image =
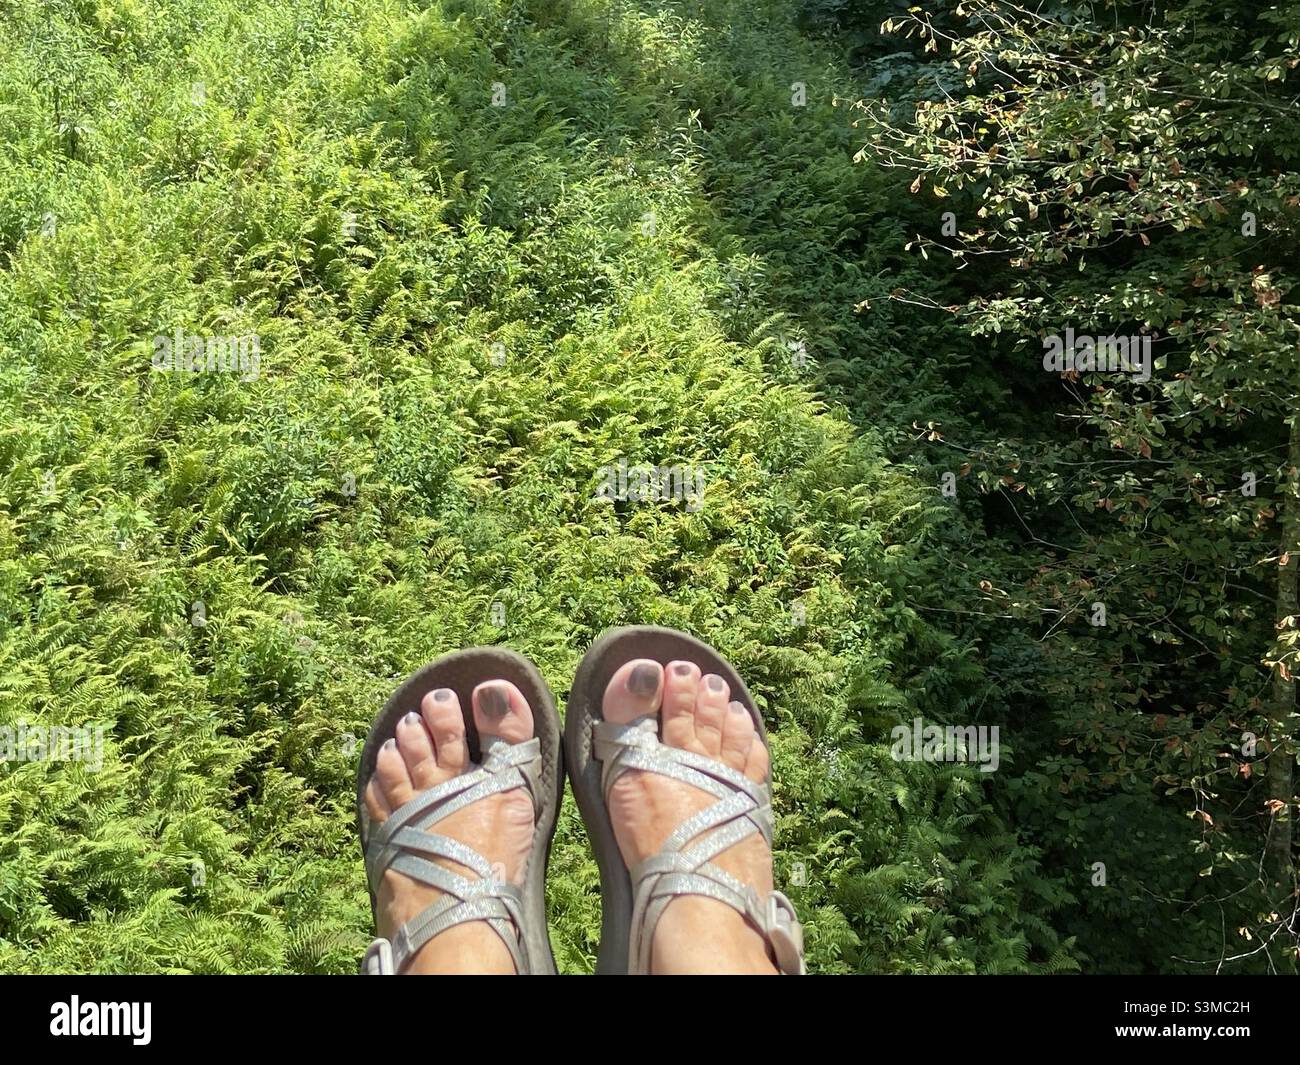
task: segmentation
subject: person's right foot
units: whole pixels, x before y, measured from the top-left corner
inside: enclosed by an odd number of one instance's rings
[[[677,660],[664,666],[646,658],[626,662],[613,676],[603,697],[603,718],[623,724],[648,714],[659,715],[661,742],[720,761],[758,783],[767,780],[769,755],[745,706],[731,701],[727,683],[717,674],[702,675],[696,664]],[[722,902],[702,896],[684,895],[672,901],[665,909],[653,933],[651,972],[658,974],[707,973],[777,973],[762,936],[739,912]],[[609,795],[609,813],[624,862],[630,869],[661,850],[666,838],[690,817],[718,801],[708,793],[676,779],[649,771],[627,770],[614,782]],[[717,855],[711,862],[765,896],[773,890],[772,857],[763,835],[754,833]]]

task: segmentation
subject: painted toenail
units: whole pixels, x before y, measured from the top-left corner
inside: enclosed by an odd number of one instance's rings
[[[724,690],[725,685],[721,677],[714,675],[709,675],[706,680],[708,688],[713,692],[718,693]]]
[[[481,712],[490,720],[496,721],[505,717],[510,708],[509,699],[504,689],[498,686],[489,686],[480,690],[478,698],[478,706]]]
[[[692,668],[689,663],[679,663],[674,666],[674,673],[678,676],[684,677],[690,675]]]
[[[655,666],[647,663],[643,663],[636,666],[630,674],[626,683],[627,688],[630,693],[640,697],[651,697],[658,688],[659,672]]]
[[[448,702],[452,697],[452,691],[447,688],[439,688],[433,694],[434,700],[437,702]]]
[[[383,745],[383,749],[390,750],[394,750],[396,747],[396,739],[388,739]]]
[[[747,711],[743,704],[737,701],[732,701],[729,705],[731,712],[741,714],[747,714]]]

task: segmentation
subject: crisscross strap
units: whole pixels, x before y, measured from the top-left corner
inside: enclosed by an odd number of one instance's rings
[[[779,971],[787,975],[804,973],[802,929],[790,900],[776,890],[764,898],[711,861],[737,842],[759,833],[771,847],[773,828],[770,789],[766,783],[756,782],[716,760],[663,744],[658,737],[658,717],[649,714],[626,724],[598,721],[593,724],[593,756],[602,763],[602,787],[607,801],[614,782],[628,770],[652,771],[702,789],[718,801],[683,822],[669,836],[660,851],[629,871],[633,892],[633,911],[629,944],[629,972],[649,973],[654,930],[666,907],[679,895],[702,895],[723,902],[741,914],[761,934],[774,955]]]
[[[427,830],[452,814],[483,798],[519,787],[527,788],[536,813],[542,808],[540,795],[541,749],[537,737],[516,745],[497,737],[483,737],[483,763],[475,769],[418,794],[366,833],[366,868],[371,888],[376,892],[385,872],[391,869],[444,893],[407,923],[403,924],[391,941],[379,937],[370,944],[362,963],[362,974],[399,974],[424,945],[450,927],[471,921],[484,920],[507,946],[518,974],[530,973],[530,961],[522,929],[523,897],[520,888],[497,875],[492,865],[473,847]],[[477,874],[477,879],[466,878],[432,861],[436,858],[450,859]]]

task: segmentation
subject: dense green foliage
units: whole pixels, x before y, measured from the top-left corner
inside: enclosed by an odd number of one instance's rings
[[[1180,2],[1151,7],[1058,5],[1037,13],[994,0],[911,8],[888,20],[884,30],[916,45],[916,94],[902,106],[892,91],[866,107],[864,152],[908,171],[922,206],[909,247],[940,262],[947,285],[911,295],[983,356],[960,379],[960,391],[991,399],[948,416],[926,450],[937,468],[959,474],[958,506],[1014,551],[990,554],[969,610],[997,616],[1002,631],[1032,634],[1054,666],[1035,680],[1051,716],[1016,728],[1039,761],[1013,788],[1017,824],[1053,844],[1048,864],[1104,862],[1129,890],[1085,892],[1066,926],[1106,969],[1150,969],[1174,962],[1200,972],[1233,957],[1246,969],[1293,971],[1300,951],[1293,841],[1295,740],[1296,552],[1300,544],[1300,410],[1297,406],[1296,248],[1300,199],[1300,9],[1269,4]],[[1048,365],[1046,354],[1068,328],[1082,335],[1130,337],[1149,352],[1142,367]],[[1114,935],[1114,923],[1146,931]]]
[[[1258,698],[1275,617],[1217,587],[1226,565],[1272,603],[1269,575],[1244,575],[1279,539],[1262,507],[1280,481],[1207,514],[1151,469],[1126,464],[1098,491],[1109,436],[1184,475],[1212,452],[1217,495],[1237,456],[1286,443],[1280,400],[1245,434],[1165,376],[1148,412],[1126,394],[1085,402],[1088,433],[1061,430],[1059,385],[1015,344],[1082,306],[1165,330],[1184,310],[1123,300],[1155,266],[1132,250],[1088,274],[1036,243],[1022,288],[1009,264],[960,272],[915,241],[939,222],[885,148],[918,136],[909,105],[931,93],[947,60],[878,32],[895,3],[272,0],[14,0],[0,8],[0,563],[0,724],[105,724],[105,763],[33,762],[0,765],[0,971],[352,972],[372,929],[351,805],[359,738],[396,680],[438,652],[501,641],[533,657],[561,700],[581,652],[605,626],[641,622],[683,627],[711,641],[747,678],[773,733],[778,882],[801,910],[814,972],[1202,971],[1222,956],[1221,914],[1191,905],[1233,892],[1224,920],[1276,938],[1271,898],[1246,871],[1263,836],[1255,781],[1214,761],[1240,727],[1270,735]],[[590,971],[600,922],[596,869],[568,798],[550,865],[552,940],[562,972]],[[890,729],[915,719],[1002,727],[1000,771],[891,758]],[[601,469],[617,461],[702,468],[704,505],[599,501]],[[258,374],[156,372],[155,336],[258,334]],[[1284,304],[1270,299],[1258,357],[1222,367],[1266,379],[1248,401],[1278,396],[1287,365],[1268,361],[1295,338]],[[1116,569],[1111,626],[1095,631],[1076,607]],[[1218,314],[1229,315],[1249,261],[1209,273]],[[1173,523],[1155,543],[1128,520],[1142,495]],[[1186,267],[1230,252],[1183,236],[1164,252]],[[868,122],[848,103],[887,91],[896,108]],[[1080,116],[1047,113],[1042,136],[1069,139]],[[1029,290],[1047,285],[1066,305],[1036,318]],[[1285,964],[1286,937],[1237,967]],[[951,183],[972,214],[990,185]],[[930,188],[947,179],[939,150],[923,162]],[[946,470],[961,473],[956,500],[937,490]],[[1078,519],[1084,540],[1056,550]],[[1256,209],[1288,194],[1281,178]]]

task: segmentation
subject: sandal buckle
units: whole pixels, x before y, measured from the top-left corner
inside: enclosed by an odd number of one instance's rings
[[[392,944],[386,938],[377,938],[371,942],[364,955],[360,967],[361,975],[395,975],[395,968]]]
[[[764,925],[765,936],[771,948],[779,971],[786,975],[803,975],[806,971],[803,958],[803,931],[793,905],[785,894],[774,890],[768,897]]]

